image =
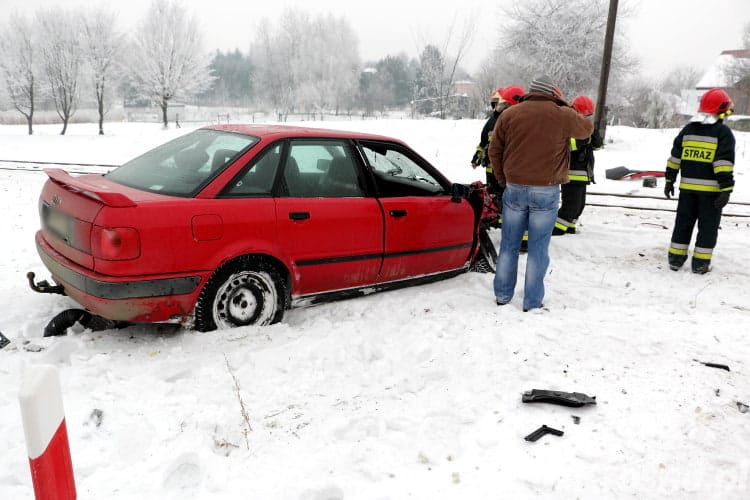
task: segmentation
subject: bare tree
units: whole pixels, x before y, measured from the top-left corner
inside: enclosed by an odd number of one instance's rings
[[[451,101],[451,96],[454,91],[455,78],[461,62],[472,44],[474,35],[476,31],[476,23],[471,20],[466,20],[457,32],[457,25],[459,16],[455,15],[447,31],[443,42],[440,47],[433,43],[425,45],[420,58],[420,74],[418,87],[423,99],[432,99],[437,106],[437,110],[441,119],[445,119],[447,109]]]
[[[115,69],[116,62],[124,41],[124,35],[116,31],[116,15],[104,8],[98,8],[87,13],[83,20],[85,49],[85,56],[90,68],[97,103],[99,119],[99,136],[104,134],[103,127],[105,108],[105,89]]]
[[[65,134],[70,119],[75,112],[78,99],[78,87],[83,65],[83,48],[81,38],[81,17],[79,13],[58,8],[53,8],[36,12],[37,31],[45,35],[40,38],[39,44],[42,62],[48,85],[47,90],[53,99],[57,113],[63,123],[61,135]]]
[[[168,117],[167,112],[170,101],[176,98],[189,98],[209,88],[213,80],[210,71],[211,56],[203,50],[203,39],[197,22],[177,0],[153,0],[147,13],[136,30],[132,48],[129,52],[128,68],[131,73],[133,87],[143,96],[148,98],[161,107],[164,128],[168,128]]]
[[[683,90],[695,88],[696,85],[701,78],[702,74],[701,70],[692,66],[678,66],[670,71],[663,80],[659,86],[660,90],[679,96]]]
[[[12,106],[26,118],[28,126],[28,134],[33,135],[33,118],[35,107],[36,92],[38,84],[37,79],[37,70],[35,64],[36,49],[33,43],[31,26],[27,18],[18,14],[12,14],[6,28],[0,35],[0,71],[7,94]]]

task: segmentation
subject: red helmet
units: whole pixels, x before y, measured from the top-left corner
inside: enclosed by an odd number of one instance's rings
[[[504,88],[500,87],[498,88],[492,92],[491,97],[491,102],[497,102],[502,99],[502,93],[503,89]]]
[[[595,109],[593,100],[585,95],[580,95],[575,98],[572,102],[572,107],[585,116],[589,116],[593,114]]]
[[[522,96],[526,93],[524,89],[517,85],[512,85],[500,90],[501,95],[502,99],[512,105],[519,103]]]
[[[717,115],[728,112],[733,104],[730,97],[724,90],[717,88],[713,88],[709,90],[701,97],[698,111],[701,112],[713,115]]]

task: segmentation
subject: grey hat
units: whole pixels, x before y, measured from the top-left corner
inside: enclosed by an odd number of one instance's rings
[[[534,79],[531,83],[529,87],[529,92],[536,92],[543,93],[557,97],[561,97],[561,92],[559,88],[553,84],[551,78],[545,74]]]

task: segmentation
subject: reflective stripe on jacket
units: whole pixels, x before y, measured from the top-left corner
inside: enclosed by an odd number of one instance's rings
[[[668,182],[676,182],[678,173],[681,173],[680,189],[697,192],[717,193],[721,191],[732,191],[734,184],[733,169],[735,153],[735,140],[731,130],[722,121],[711,124],[706,124],[695,122],[691,122],[682,129],[674,141],[670,156],[667,161],[667,166],[665,175]]]

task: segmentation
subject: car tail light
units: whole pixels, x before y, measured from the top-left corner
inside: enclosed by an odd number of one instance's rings
[[[94,226],[91,237],[92,247],[92,254],[95,258],[99,258],[105,260],[126,260],[135,259],[140,256],[140,239],[137,230],[133,228],[123,227],[110,228],[108,227]]]

